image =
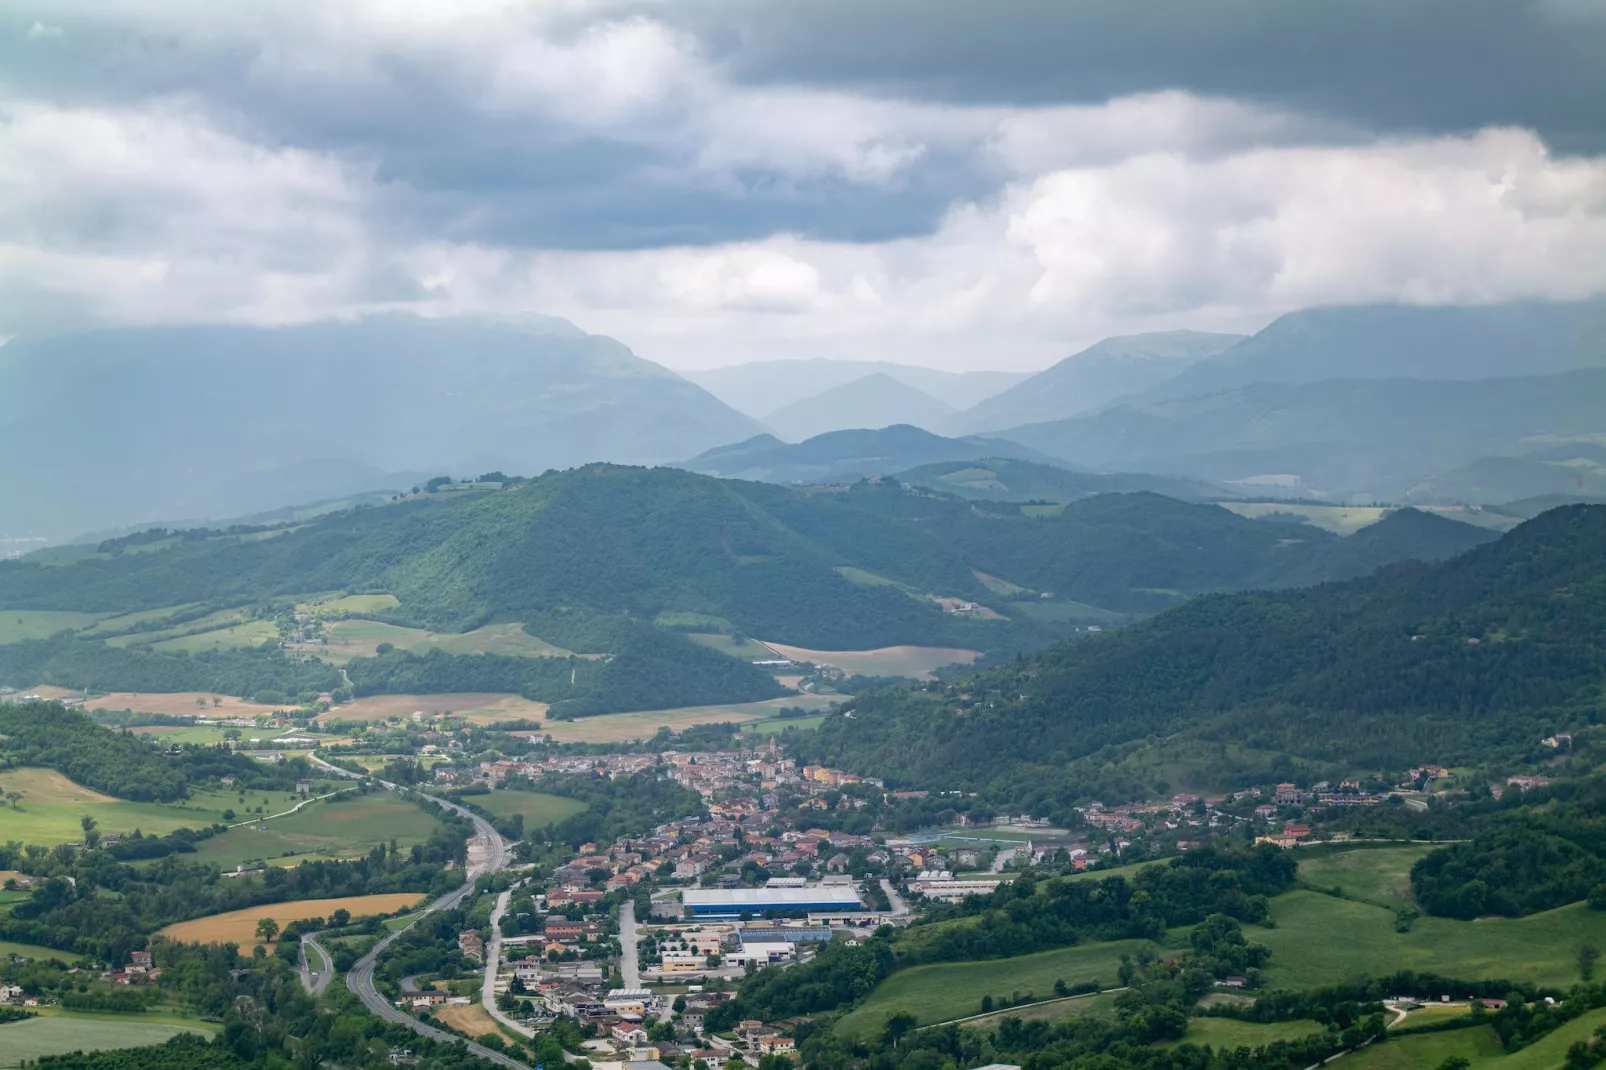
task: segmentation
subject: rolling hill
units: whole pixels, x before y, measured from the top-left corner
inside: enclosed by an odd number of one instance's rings
[[[904,643],[1004,653],[1040,647],[1083,623],[1108,624],[1165,608],[1197,593],[1339,578],[1403,557],[1437,558],[1491,536],[1467,526],[1401,512],[1371,527],[1363,544],[1312,528],[1246,519],[1217,506],[1188,503],[1149,493],[1099,495],[1050,509],[966,500],[886,480],[824,490],[714,479],[676,470],[593,465],[475,494],[425,495],[263,530],[154,532],[36,561],[0,562],[0,608],[152,616],[0,647],[0,677],[17,687],[52,681],[122,690],[264,689],[261,659],[278,659],[277,643],[256,633],[221,649],[207,637],[249,621],[289,622],[293,606],[318,592],[358,591],[391,595],[352,612],[385,623],[448,635],[515,621],[562,656],[384,653],[347,662],[353,683],[366,690],[516,691],[584,713],[646,701],[667,705],[746,700],[778,694],[768,676],[685,637],[686,633],[738,634],[815,650],[862,650]],[[292,692],[327,685],[312,664],[291,660]],[[572,660],[564,652],[612,657]]]
[[[1103,409],[1118,399],[1150,389],[1173,378],[1197,362],[1214,356],[1243,340],[1243,336],[1183,330],[1107,338],[952,417],[944,428],[950,433],[996,432],[1025,424],[1056,420]]]
[[[1065,463],[1012,442],[991,438],[948,438],[908,425],[896,425],[874,430],[858,429],[829,432],[792,445],[767,434],[709,450],[678,465],[702,474],[779,483],[838,482],[894,473],[925,464],[995,457],[1017,458],[1062,467]]]
[[[1069,802],[1123,789],[1109,771],[1134,749],[1191,746],[1225,775],[1257,753],[1272,768],[1291,769],[1290,761],[1340,772],[1396,770],[1428,760],[1452,766],[1530,750],[1543,734],[1592,722],[1606,675],[1606,654],[1596,640],[1606,626],[1606,506],[1569,506],[1545,513],[1499,539],[1442,563],[1394,565],[1367,578],[1303,589],[1204,596],[1121,632],[1068,642],[964,681],[962,702],[930,689],[890,689],[859,697],[851,719],[832,714],[798,756],[854,769],[874,769],[898,784],[988,791],[997,800]],[[1155,791],[1156,767],[1138,768],[1124,790],[1137,796]]]
[[[237,515],[370,489],[404,489],[412,484],[388,472],[475,475],[489,470],[538,471],[600,460],[639,463],[666,461],[753,434],[757,426],[701,389],[605,337],[589,335],[562,320],[534,316],[510,320],[443,319],[395,315],[279,328],[221,326],[124,329],[12,341],[0,349],[0,490],[11,527],[57,536],[154,520]]]
[[[910,425],[933,431],[955,412],[947,404],[885,373],[878,372],[784,406],[767,417],[764,423],[778,436],[790,442],[799,442],[832,431],[855,429],[878,429],[896,425]]]

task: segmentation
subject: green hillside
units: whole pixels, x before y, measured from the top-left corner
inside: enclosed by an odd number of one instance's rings
[[[1139,474],[1098,474],[1005,457],[986,457],[973,460],[942,462],[914,467],[898,475],[904,482],[975,500],[1064,503],[1103,493],[1152,492],[1187,501],[1230,497],[1225,490],[1194,480]]]
[[[514,691],[574,713],[751,701],[780,694],[769,675],[686,636],[683,631],[741,635],[818,650],[856,650],[908,644],[1008,653],[1044,646],[1080,620],[1105,622],[1160,610],[1198,593],[1346,577],[1405,557],[1440,558],[1491,536],[1468,526],[1402,512],[1347,540],[1313,528],[1251,521],[1221,508],[1147,494],[1101,494],[1048,513],[1012,503],[980,503],[884,480],[823,492],[713,479],[676,470],[593,465],[478,494],[426,495],[277,528],[149,533],[104,543],[73,558],[0,563],[0,608],[143,616],[0,647],[0,677],[18,687],[42,683],[121,690],[315,693],[339,686],[338,673],[316,655],[342,662],[358,692]],[[319,614],[296,611],[312,602],[395,627],[398,635],[434,634],[435,642],[350,648]],[[523,625],[524,647],[474,647],[473,634],[487,626]],[[381,592],[388,597],[329,602],[328,592]]]
[[[801,747],[804,758],[885,774],[892,783],[992,790],[1001,799],[1030,800],[1046,808],[1113,788],[1109,773],[1123,746],[1161,739],[1174,748],[1188,741],[1228,765],[1228,744],[1266,755],[1291,755],[1353,769],[1400,769],[1426,760],[1452,764],[1532,747],[1542,735],[1591,720],[1606,682],[1606,655],[1597,641],[1606,625],[1606,507],[1572,506],[1542,514],[1498,540],[1439,565],[1395,565],[1368,578],[1304,589],[1205,596],[1123,631],[1064,644],[970,679],[959,698],[935,688],[888,690],[861,697],[851,719],[834,714]],[[1153,791],[1153,784],[1130,784],[1131,791]]]

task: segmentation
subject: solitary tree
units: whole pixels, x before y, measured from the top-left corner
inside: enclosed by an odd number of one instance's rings
[[[1577,952],[1577,961],[1580,978],[1587,982],[1592,979],[1596,964],[1601,956],[1601,950],[1592,942],[1587,941],[1579,945]]]
[[[97,821],[91,815],[82,815],[80,823],[84,833],[84,842],[87,847],[94,848],[100,843],[101,835],[97,828]]]
[[[13,790],[5,793],[5,798],[10,803],[12,810],[20,810],[19,802],[24,797],[22,792]]]
[[[274,941],[280,932],[280,927],[276,921],[270,917],[263,917],[256,925],[256,936],[262,943],[269,943]]]
[[[892,1044],[895,1049],[901,1040],[917,1023],[916,1017],[911,1013],[904,1011],[898,1011],[889,1017],[885,1023],[884,1034]]]

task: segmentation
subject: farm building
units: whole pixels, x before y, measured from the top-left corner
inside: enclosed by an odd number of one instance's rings
[[[694,917],[732,917],[747,914],[757,915],[769,912],[840,912],[865,910],[864,905],[851,885],[717,889],[687,889],[682,896],[684,906]]]

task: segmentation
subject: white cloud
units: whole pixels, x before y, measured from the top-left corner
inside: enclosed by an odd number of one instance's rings
[[[1477,302],[1606,292],[1606,159],[1553,157],[1530,132],[1497,128],[1466,137],[1380,140],[1258,105],[1163,91],[1071,108],[961,107],[798,86],[732,84],[718,56],[666,23],[604,3],[370,1],[352,4],[131,6],[125,15],[137,34],[226,38],[250,97],[323,102],[362,131],[362,101],[406,127],[405,103],[442,98],[518,146],[589,140],[653,151],[647,179],[670,193],[713,191],[742,213],[758,188],[800,201],[835,183],[897,198],[933,160],[978,177],[930,234],[860,244],[787,233],[705,245],[600,252],[534,248],[516,235],[463,237],[459,218],[398,220],[397,205],[421,195],[365,148],[302,146],[205,91],[69,106],[46,98],[0,100],[0,332],[91,323],[221,319],[274,322],[405,306],[431,313],[530,310],[561,314],[684,367],[772,354],[860,354],[965,366],[1038,366],[1106,333],[1180,326],[1251,328],[1290,308],[1349,301]],[[423,118],[412,150],[444,173],[457,163],[437,145]],[[538,204],[540,173],[526,190],[513,180],[483,196]],[[75,41],[74,20],[99,7],[63,2],[60,17]],[[475,214],[471,184],[453,190]]]
[[[33,21],[26,33],[28,40],[59,39],[64,35],[61,27],[48,25],[39,21]]]

